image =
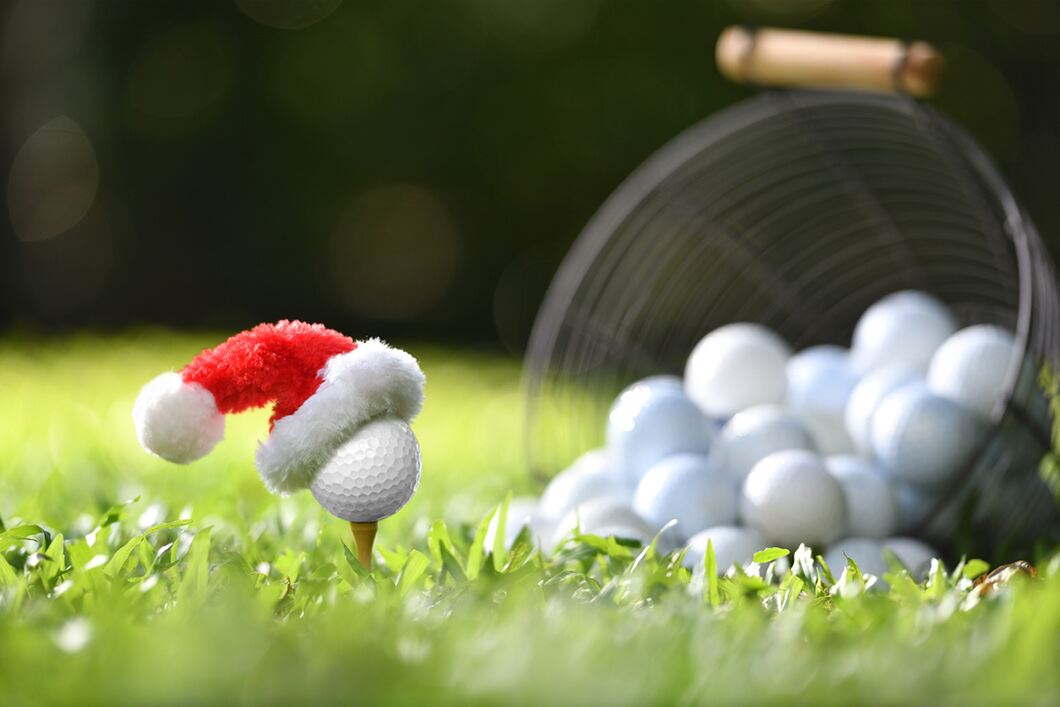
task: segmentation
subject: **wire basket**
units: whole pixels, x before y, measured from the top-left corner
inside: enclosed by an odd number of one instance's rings
[[[689,352],[706,332],[733,321],[758,322],[778,332],[796,349],[819,344],[848,345],[859,314],[882,296],[902,289],[923,289],[949,305],[962,325],[990,322],[1014,331],[1020,352],[1008,373],[1003,405],[998,405],[977,454],[918,525],[916,534],[950,550],[974,544],[977,551],[1000,553],[1057,528],[1056,498],[1038,472],[1038,463],[1050,448],[1051,430],[1046,399],[1037,393],[1014,395],[1019,380],[1056,367],[1060,354],[1060,305],[1054,268],[1035,228],[981,148],[957,126],[925,104],[907,96],[845,91],[771,90],[702,121],[659,150],[618,188],[585,228],[558,271],[536,320],[526,357],[527,449],[530,467],[543,478],[560,470],[581,452],[601,445],[608,407],[621,388],[647,375],[682,372]]]

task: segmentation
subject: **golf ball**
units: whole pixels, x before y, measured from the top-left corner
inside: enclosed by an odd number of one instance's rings
[[[844,414],[845,426],[857,452],[863,455],[872,455],[870,433],[872,416],[881,401],[888,393],[905,384],[919,379],[920,375],[911,369],[901,365],[885,365],[867,374],[854,388],[849,397]]]
[[[874,412],[871,423],[871,438],[873,450],[882,467],[897,478],[926,486],[932,486],[944,483],[970,458],[978,442],[979,425],[972,414],[952,401],[934,394],[921,381],[906,384],[887,394]]]
[[[629,504],[621,500],[612,498],[598,498],[587,502],[570,511],[556,526],[553,546],[570,538],[576,529],[580,528],[582,533],[598,534],[602,531],[617,528],[637,530],[644,537],[651,538],[654,532],[651,526],[632,509]]]
[[[961,330],[947,339],[933,356],[928,375],[928,385],[934,393],[949,399],[971,410],[984,419],[988,419],[1001,398],[1005,381],[1014,358],[1016,345],[1012,335],[1002,328],[991,325],[976,325]]]
[[[695,346],[686,364],[684,384],[689,396],[710,417],[724,418],[757,404],[783,402],[786,385],[785,367],[791,352],[787,344],[777,335],[761,325],[749,323],[737,323],[720,327],[706,336]]]
[[[800,420],[792,413],[779,405],[765,404],[749,408],[734,415],[723,427],[716,441],[714,455],[721,466],[738,481],[742,481],[758,461],[774,452],[789,449],[814,450],[814,444],[810,434]]]
[[[615,498],[628,502],[632,496],[632,485],[627,483],[613,472],[609,463],[609,457],[605,449],[590,450],[577,459],[570,467],[553,478],[545,489],[541,497],[538,508],[541,515],[554,520],[559,520],[577,506],[595,498]]]
[[[825,460],[826,468],[842,486],[847,508],[847,522],[844,535],[849,537],[882,538],[895,532],[897,524],[897,511],[890,482],[873,463],[860,457],[847,455],[830,456]]]
[[[768,547],[766,542],[754,529],[730,525],[714,527],[701,531],[688,540],[683,561],[684,566],[694,570],[703,570],[708,540],[711,544],[715,555],[717,573],[721,575],[734,565],[745,566],[752,562],[754,553]]]
[[[846,505],[842,487],[827,470],[823,461],[816,453],[802,450],[786,450],[769,455],[757,463],[745,480],[742,492],[740,510],[744,523],[759,532],[767,541],[789,549],[797,547],[801,543],[817,546],[826,545],[840,537],[846,526]]]
[[[682,391],[665,386],[637,383],[623,391],[613,404],[608,418],[607,437],[608,450],[617,475],[635,485],[651,466],[665,457],[680,453],[709,453],[716,432],[714,426]]]
[[[854,451],[854,446],[846,429],[844,417],[848,400],[858,380],[858,375],[853,370],[847,350],[837,346],[824,345],[811,347],[796,354],[789,361],[786,368],[787,384],[786,404],[805,424],[812,434],[816,447],[821,454],[841,454]]]
[[[675,537],[684,540],[711,526],[728,524],[736,521],[738,492],[737,483],[707,455],[680,454],[665,458],[650,468],[640,482],[633,497],[632,508],[657,531],[674,518],[678,523],[671,531]]]
[[[922,579],[930,567],[931,560],[939,556],[933,548],[919,540],[907,537],[892,537],[883,541],[883,551],[892,553],[902,566],[904,566],[915,579]]]
[[[874,575],[877,579],[877,585],[882,588],[886,586],[882,576],[890,569],[884,556],[884,548],[880,541],[872,538],[850,537],[833,544],[823,556],[834,579],[839,581],[847,574],[847,558],[853,560],[863,575]]]
[[[856,324],[851,352],[852,362],[858,372],[865,373],[887,364],[901,364],[919,371],[925,371],[938,347],[957,329],[955,320],[945,305],[935,298],[923,292],[908,290],[886,296],[868,308]]]
[[[311,493],[326,510],[344,520],[358,522],[374,522],[392,515],[408,502],[419,483],[421,471],[421,455],[418,443],[411,429],[405,421],[395,417],[381,416],[368,421],[356,430],[347,442],[340,446],[310,484]]]

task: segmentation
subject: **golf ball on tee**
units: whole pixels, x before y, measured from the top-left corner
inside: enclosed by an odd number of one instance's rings
[[[808,348],[794,355],[786,366],[787,386],[786,400],[788,407],[808,426],[820,454],[840,454],[854,451],[854,445],[847,432],[844,417],[848,400],[859,378],[851,366],[848,351],[838,346],[823,345]]]
[[[921,382],[912,382],[898,388],[885,396],[872,416],[871,439],[874,452],[882,467],[897,478],[925,486],[934,486],[944,483],[968,461],[978,442],[979,425],[972,414],[952,401],[934,394]]]
[[[849,397],[844,414],[846,429],[858,453],[865,455],[872,455],[870,434],[871,418],[882,399],[889,393],[902,385],[920,379],[920,374],[902,365],[885,365],[867,374],[854,388]]]
[[[856,370],[863,374],[887,364],[901,364],[916,370],[926,370],[936,350],[957,329],[955,320],[945,305],[935,298],[923,292],[908,290],[886,296],[868,308],[858,321],[854,332],[851,352],[852,362]]]
[[[723,427],[715,443],[714,456],[730,475],[741,482],[759,460],[774,452],[789,449],[814,450],[814,444],[809,432],[795,415],[781,406],[773,404],[765,404],[752,407],[735,414]]]
[[[607,434],[608,450],[616,475],[635,485],[651,466],[665,457],[679,453],[709,453],[716,432],[713,424],[682,390],[648,383],[639,383],[631,386],[621,393],[612,406],[608,417]]]
[[[786,450],[769,455],[757,463],[744,482],[740,507],[741,515],[746,524],[760,533],[767,541],[789,549],[797,547],[801,543],[814,546],[826,545],[840,537],[846,526],[846,504],[842,487],[827,470],[823,461],[816,453],[802,450]]]
[[[411,429],[406,422],[395,417],[383,416],[370,420],[357,429],[347,442],[340,446],[310,484],[310,492],[326,510],[344,520],[358,522],[374,522],[392,515],[407,503],[419,483],[421,470],[421,455],[418,443]]]
[[[677,538],[684,540],[711,526],[730,524],[736,520],[738,491],[736,482],[707,455],[680,454],[665,458],[650,468],[640,482],[633,497],[632,508],[657,531],[672,519],[678,523],[670,532]]]
[[[754,529],[738,526],[719,526],[704,530],[696,534],[688,541],[683,561],[684,566],[694,570],[703,570],[707,544],[711,543],[715,556],[717,574],[722,575],[735,564],[743,567],[752,562],[755,553],[767,547],[766,541]]]
[[[737,323],[720,327],[706,336],[696,345],[688,359],[685,372],[685,387],[692,400],[710,417],[724,418],[757,404],[783,402],[786,385],[785,366],[791,353],[790,348],[778,335],[761,325],[749,323]]]
[[[596,498],[616,498],[628,502],[632,496],[633,486],[617,476],[612,470],[606,450],[596,449],[585,453],[566,469],[551,480],[542,494],[538,508],[541,515],[557,521],[578,505]]]
[[[849,537],[882,538],[896,531],[897,511],[891,483],[873,463],[860,457],[848,455],[829,456],[825,461],[828,470],[842,486],[847,508],[847,523],[844,534]]]
[[[928,385],[933,392],[951,400],[971,410],[984,419],[988,419],[999,399],[1015,353],[1016,344],[1011,334],[1000,327],[989,325],[976,325],[961,330],[947,339],[936,352],[932,360],[928,375]]]

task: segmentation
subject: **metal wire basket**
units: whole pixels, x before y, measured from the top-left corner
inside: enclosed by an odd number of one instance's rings
[[[1060,299],[1054,267],[1031,221],[983,150],[960,128],[928,106],[908,96],[848,91],[770,90],[696,124],[656,153],[621,185],[591,220],[560,267],[536,320],[526,358],[527,448],[531,469],[543,476],[554,474],[579,453],[601,445],[608,408],[615,394],[634,380],[657,373],[681,373],[690,350],[706,332],[733,321],[759,322],[779,332],[795,349],[826,343],[848,345],[859,314],[880,297],[905,288],[928,291],[949,305],[962,324],[993,323],[1014,331],[1021,354],[1008,372],[1003,404],[997,407],[977,454],[918,525],[917,534],[943,547],[999,553],[1057,528],[1055,496],[1039,475],[1038,463],[1050,448],[1051,430],[1044,396],[1014,395],[1018,381],[1060,363]]]

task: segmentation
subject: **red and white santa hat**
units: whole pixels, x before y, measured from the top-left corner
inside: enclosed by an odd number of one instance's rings
[[[255,463],[268,489],[285,494],[307,487],[333,454],[366,420],[382,415],[392,415],[411,421],[422,407],[424,376],[415,358],[376,339],[356,341],[321,325],[286,320],[273,324],[262,324],[236,335],[215,348],[203,351],[178,373],[167,372],[147,383],[134,403],[133,417],[139,440],[146,450],[175,463],[188,463],[207,455],[224,436],[224,415],[274,403],[269,437],[260,444]]]

